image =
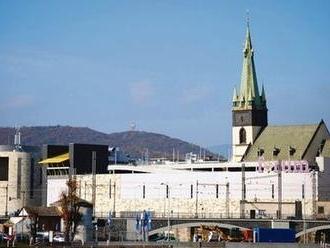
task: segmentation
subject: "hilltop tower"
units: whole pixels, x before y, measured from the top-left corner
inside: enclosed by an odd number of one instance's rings
[[[253,144],[259,134],[268,123],[265,91],[263,85],[262,88],[261,94],[259,94],[256,72],[254,61],[254,53],[251,40],[249,25],[247,25],[246,39],[243,51],[243,62],[240,88],[238,92],[234,87],[232,114],[232,143],[233,147],[232,152],[232,161],[241,161],[250,144]]]

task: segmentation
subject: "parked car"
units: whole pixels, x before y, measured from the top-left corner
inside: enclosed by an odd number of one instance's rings
[[[164,234],[157,234],[159,233],[149,236],[149,239],[148,240],[152,242],[155,242],[161,239],[164,239],[165,238]]]
[[[45,236],[45,235],[41,233],[37,233],[35,240],[36,243],[39,244],[43,244],[48,242],[48,236]]]
[[[53,242],[65,242],[65,238],[64,234],[60,233],[56,233],[58,234],[55,234],[53,238]]]
[[[157,240],[155,241],[157,242],[161,242],[159,243],[164,242],[170,242],[177,241],[177,240],[174,236],[170,236],[169,239],[166,235],[166,237],[161,238]]]

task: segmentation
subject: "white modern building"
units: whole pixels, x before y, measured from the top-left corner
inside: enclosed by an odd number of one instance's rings
[[[170,213],[173,216],[191,217],[195,216],[202,217],[219,217],[228,218],[251,217],[277,217],[280,213],[282,218],[296,215],[297,201],[301,208],[301,214],[309,217],[316,213],[316,204],[318,197],[318,178],[319,172],[309,171],[307,164],[296,164],[294,170],[288,169],[281,171],[276,171],[269,165],[255,163],[244,163],[242,172],[242,163],[205,163],[192,164],[186,163],[167,165],[133,166],[109,166],[110,174],[95,175],[95,183],[93,187],[93,175],[77,175],[80,197],[92,202],[94,186],[96,215],[106,217],[109,211],[115,212],[117,216],[135,216],[137,212],[148,210],[159,216],[166,216]],[[48,179],[48,204],[57,200],[61,192],[66,189],[65,183],[68,178],[58,177],[53,177]]]

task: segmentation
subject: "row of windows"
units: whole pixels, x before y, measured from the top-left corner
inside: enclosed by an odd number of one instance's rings
[[[275,186],[273,183],[271,186],[271,198],[274,199],[275,199]],[[216,184],[215,187],[215,198],[219,198],[219,184]],[[305,199],[305,186],[306,185],[302,184],[301,193],[301,198],[304,199]],[[142,190],[142,198],[145,199],[146,197],[146,189],[145,185],[143,185]],[[192,186],[191,184],[190,191],[190,198],[193,198],[194,196],[193,184]],[[246,185],[244,185],[243,188],[243,198],[246,199]],[[168,200],[169,196],[169,188],[167,184],[166,186],[166,197]],[[112,195],[111,192],[111,186],[109,189],[109,197],[110,199]]]
[[[215,197],[218,198],[219,198],[220,191],[219,190],[219,184],[216,184],[215,187]],[[190,187],[190,198],[193,198],[194,196],[194,185],[191,184]],[[146,187],[144,184],[142,187],[142,198],[145,199],[146,197]],[[169,197],[169,187],[170,186],[166,185],[166,199],[170,198]],[[110,185],[109,190],[109,198],[113,197],[112,196],[112,188]],[[110,184],[111,186],[111,182],[110,180]]]
[[[110,179],[109,186],[109,198],[111,199],[113,196],[115,189],[116,185],[114,184],[112,185]],[[215,184],[215,198],[219,198],[220,194],[220,191],[219,184]],[[275,199],[275,186],[273,183],[271,186],[271,198],[274,199]],[[190,197],[191,199],[194,198],[194,186],[192,183],[190,186]],[[306,185],[302,184],[301,189],[301,198],[304,199],[305,199],[305,186]],[[146,187],[144,184],[142,187],[142,198],[145,199],[146,197]],[[169,186],[167,184],[166,186],[166,189],[165,196],[167,200],[170,196]],[[243,188],[243,197],[245,200],[246,196],[246,185],[244,185]]]
[[[276,147],[274,147],[272,151],[272,155],[274,156],[278,156],[278,155],[281,151],[281,149]],[[288,151],[290,156],[293,156],[296,151],[296,149],[294,147],[290,146],[289,145]],[[264,149],[260,148],[258,148],[257,155],[259,157],[261,157],[264,153],[265,152]]]

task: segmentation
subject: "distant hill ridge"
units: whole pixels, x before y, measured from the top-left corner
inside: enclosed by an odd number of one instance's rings
[[[85,127],[57,126],[35,126],[33,127],[21,127],[22,138],[21,139],[23,145],[41,146],[44,144],[51,144],[66,145],[70,143],[103,144],[112,147],[119,147],[126,153],[133,157],[140,158],[148,149],[149,158],[162,157],[172,158],[173,150],[174,148],[176,156],[179,153],[181,160],[186,153],[192,152],[198,154],[200,153],[200,147],[196,145],[174,138],[169,137],[165,135],[142,131],[129,131],[107,134]],[[7,127],[0,127],[0,144],[4,145],[9,144],[13,144],[14,139],[15,129]],[[216,159],[216,155],[202,148],[205,152],[206,156],[212,156]]]

